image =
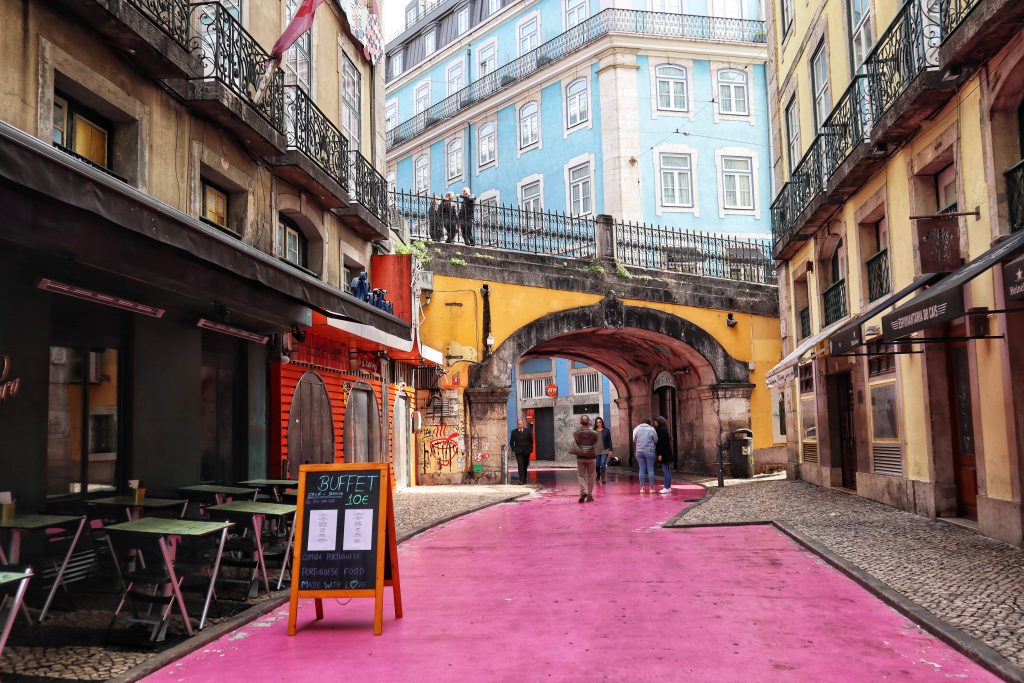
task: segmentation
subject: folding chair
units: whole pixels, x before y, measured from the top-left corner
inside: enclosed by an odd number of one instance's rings
[[[254,585],[258,594],[259,562],[257,555],[258,549],[249,524],[237,524],[232,530],[239,533],[230,534],[225,544],[223,556],[221,560],[221,568],[232,568],[240,571],[243,578],[234,578],[221,575],[218,579],[218,583],[224,583],[233,584],[244,587],[246,595],[251,597]],[[210,520],[215,521],[235,521],[234,517],[210,508]],[[244,578],[246,569],[249,574],[248,578]]]

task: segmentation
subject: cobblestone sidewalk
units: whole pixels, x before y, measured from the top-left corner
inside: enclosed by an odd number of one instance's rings
[[[173,618],[168,633],[168,640],[155,650],[103,644],[116,596],[112,588],[90,587],[88,594],[79,596],[77,610],[73,612],[53,611],[45,625],[28,628],[21,619],[16,623],[10,640],[0,661],[0,676],[5,683],[37,683],[87,681],[103,681],[122,676],[135,667],[145,664],[186,639],[179,619]],[[520,486],[454,486],[450,487],[422,487],[397,491],[395,498],[397,532],[400,541],[416,533],[446,520],[489,505],[532,493],[535,488]],[[217,625],[258,604],[282,600],[289,594],[287,589],[251,599],[246,602],[223,600],[224,616],[211,615],[210,625]],[[277,571],[270,570],[271,586],[276,584]]]
[[[943,621],[980,640],[1018,666],[1024,666],[1024,550],[999,542],[955,525],[910,514],[867,499],[818,487],[801,481],[767,481],[717,490],[707,501],[686,511],[676,522],[676,526],[731,522],[776,521],[825,547],[913,601]]]

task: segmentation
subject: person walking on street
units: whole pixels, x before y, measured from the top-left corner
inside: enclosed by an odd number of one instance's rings
[[[658,436],[650,418],[647,418],[633,430],[633,437],[635,452],[639,467],[640,493],[647,494],[648,480],[650,487],[650,493],[654,493],[654,466]]]
[[[657,493],[662,494],[670,494],[672,477],[671,472],[676,463],[676,457],[668,427],[667,420],[663,415],[656,418],[657,425],[656,430],[657,437],[656,452],[656,459],[661,465],[663,476],[663,488]]]
[[[579,503],[590,502],[594,500],[592,493],[595,480],[597,447],[599,440],[599,434],[591,428],[589,416],[583,415],[580,419],[580,427],[573,432],[574,445],[572,451],[577,456],[577,470],[580,492]]]
[[[458,214],[458,209],[454,194],[450,191],[445,194],[441,207],[441,212],[442,222],[446,235],[445,243],[453,243],[457,232]]]
[[[613,447],[610,429],[606,427],[603,417],[597,417],[594,423],[594,429],[600,437],[598,443],[596,465],[596,471],[597,483],[606,484],[606,472],[608,460]]]
[[[476,198],[471,193],[469,187],[464,187],[460,197],[459,219],[462,236],[464,243],[468,246],[475,246],[473,231],[474,211]]]
[[[523,419],[517,420],[517,428],[511,431],[508,445],[515,455],[518,467],[518,484],[522,485],[527,483],[527,472],[534,443],[534,438],[531,424],[531,428],[526,430]]]

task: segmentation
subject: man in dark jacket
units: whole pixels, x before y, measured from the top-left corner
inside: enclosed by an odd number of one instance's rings
[[[445,243],[453,243],[458,231],[458,224],[459,208],[456,204],[456,199],[454,193],[449,191],[444,196],[442,201],[440,210],[441,222],[444,228],[446,236]]]
[[[527,472],[531,454],[533,450],[534,440],[532,428],[526,430],[523,420],[517,420],[517,428],[511,431],[509,439],[509,447],[516,456],[518,467],[519,484],[527,484]]]
[[[464,243],[468,246],[474,246],[473,223],[475,219],[474,212],[476,198],[471,193],[469,187],[464,187],[460,197],[461,205],[459,209],[459,222]]]
[[[663,488],[658,492],[661,494],[667,494],[671,493],[671,471],[676,462],[676,458],[675,451],[671,442],[671,437],[668,429],[667,420],[664,416],[660,416],[656,418],[656,431],[658,436],[655,453],[657,462],[661,464],[663,475]]]

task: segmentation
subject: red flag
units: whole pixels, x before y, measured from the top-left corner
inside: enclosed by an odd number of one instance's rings
[[[274,61],[279,61],[285,52],[298,38],[312,27],[315,11],[325,0],[303,0],[296,13],[272,48],[271,56]]]

